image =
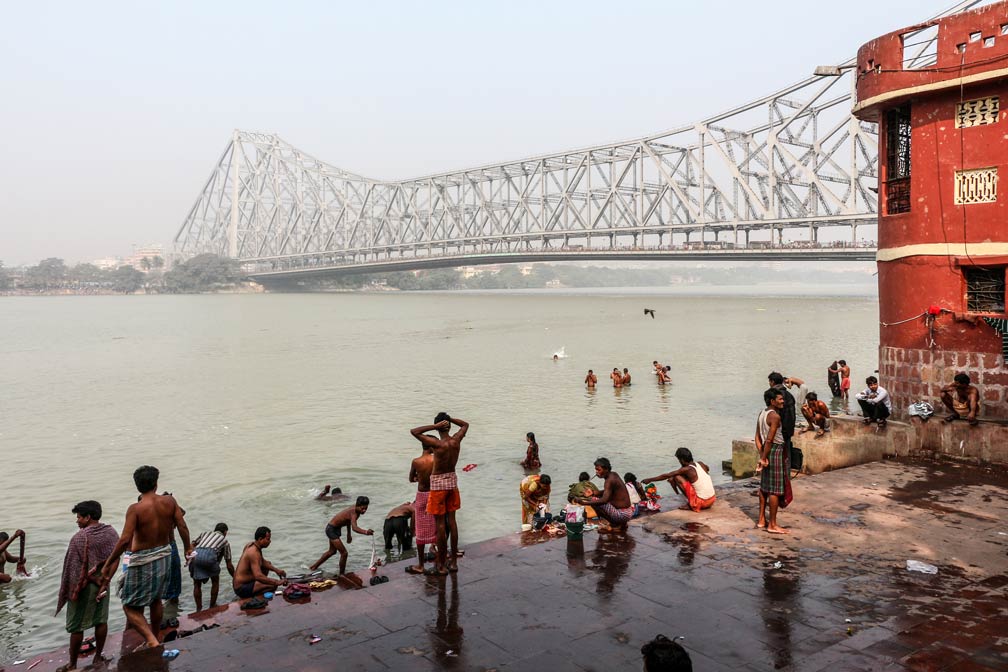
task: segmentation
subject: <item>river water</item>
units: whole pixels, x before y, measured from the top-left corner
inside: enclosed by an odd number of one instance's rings
[[[77,501],[96,498],[105,507],[104,521],[121,530],[125,508],[137,498],[131,471],[143,463],[161,468],[161,489],[171,490],[185,508],[192,536],[225,520],[236,554],[259,524],[273,528],[273,543],[266,555],[279,566],[295,570],[312,562],[327,548],[322,528],[341,504],[315,502],[312,497],[323,483],[338,484],[349,495],[368,494],[373,505],[361,523],[380,531],[386,511],[414,495],[405,475],[420,446],[408,433],[443,409],[472,423],[459,463],[479,466],[460,476],[463,506],[459,518],[462,545],[516,531],[520,524],[517,491],[527,430],[537,433],[544,468],[561,490],[600,455],[610,457],[616,470],[645,477],[676,467],[673,451],[685,445],[710,466],[717,483],[733,438],[751,436],[771,369],[807,379],[811,389],[826,392],[825,368],[835,357],[847,358],[857,381],[877,369],[878,303],[872,288],[814,288],[797,297],[794,287],[497,292],[0,298],[2,401],[0,491],[0,529],[28,531],[27,555],[34,577],[0,587],[0,661],[66,645],[63,616],[53,617],[65,545],[77,528],[70,510]],[[357,535],[351,547],[350,569],[367,570],[371,539]],[[632,387],[613,391],[606,377],[613,367],[631,369]],[[671,365],[673,385],[659,387],[650,371],[654,358]],[[589,367],[599,376],[599,389],[587,392],[582,382]],[[113,597],[110,626],[120,630],[123,620],[118,599]],[[192,610],[191,581],[184,577],[182,609]],[[643,307],[654,308],[657,318],[643,317]],[[567,358],[551,361],[562,346]],[[224,580],[223,599],[234,597]]]

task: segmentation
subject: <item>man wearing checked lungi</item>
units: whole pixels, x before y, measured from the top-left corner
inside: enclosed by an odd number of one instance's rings
[[[461,441],[464,437],[469,426],[467,422],[453,417],[443,411],[436,416],[433,424],[412,429],[410,433],[433,452],[433,467],[430,479],[430,490],[426,511],[435,517],[437,545],[436,567],[426,569],[425,574],[443,576],[457,571],[458,545],[458,532],[455,513],[460,507],[460,497],[455,469],[459,457]],[[448,431],[453,424],[460,428],[453,436]],[[447,559],[447,547],[450,537],[451,561]],[[439,433],[437,438],[424,434],[435,430]]]
[[[427,507],[430,491],[430,478],[433,467],[433,453],[430,447],[422,444],[422,452],[420,456],[412,460],[408,481],[417,483],[417,491],[413,506],[414,537],[417,549],[418,564],[407,566],[405,572],[411,574],[424,574],[425,547],[435,542],[437,531],[436,521],[433,515],[427,513]]]
[[[141,495],[138,502],[128,507],[121,536],[103,568],[101,592],[107,589],[110,580],[118,565],[119,559],[128,546],[132,552],[118,589],[126,617],[130,625],[145,638],[145,647],[158,647],[163,606],[162,601],[169,579],[171,551],[170,543],[176,528],[183,543],[186,557],[192,553],[189,531],[184,520],[182,509],[171,495],[157,495],[159,470],[152,466],[140,466],[134,473],[135,484]],[[150,624],[144,620],[144,609],[150,607]]]
[[[777,520],[778,509],[787,506],[787,496],[790,475],[786,443],[782,430],[781,414],[785,404],[784,392],[775,387],[765,390],[764,397],[766,408],[759,416],[754,440],[759,456],[757,471],[760,475],[759,504],[759,517],[756,527],[773,534],[787,534],[788,530],[779,526]],[[765,512],[769,507],[769,517]]]

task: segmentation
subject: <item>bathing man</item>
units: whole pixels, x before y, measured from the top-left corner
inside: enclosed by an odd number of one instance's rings
[[[413,517],[414,537],[417,548],[418,564],[407,566],[405,572],[411,574],[420,574],[424,573],[425,550],[426,546],[435,542],[437,531],[435,517],[427,512],[427,505],[430,493],[430,478],[433,467],[433,454],[430,447],[423,445],[421,455],[413,459],[408,478],[410,482],[417,484],[417,491],[413,506]]]
[[[348,552],[341,539],[342,529],[347,528],[347,543],[352,543],[352,531],[369,536],[374,534],[373,529],[362,529],[357,524],[358,518],[367,512],[369,505],[369,498],[365,496],[358,496],[354,506],[348,507],[336,514],[325,527],[325,534],[329,541],[329,548],[310,568],[313,572],[336,553],[340,554],[339,575],[346,575]]]
[[[158,647],[163,610],[162,599],[168,586],[171,560],[171,540],[177,528],[187,558],[192,551],[189,532],[184,519],[184,512],[172,495],[157,495],[159,471],[156,467],[144,465],[135,470],[133,477],[137,489],[141,494],[138,502],[128,506],[121,537],[102,568],[102,583],[98,592],[99,596],[106,590],[124,552],[129,546],[131,553],[124,579],[118,591],[128,623],[146,640],[147,647]],[[144,610],[150,607],[150,624],[144,620]]]
[[[254,532],[254,541],[245,546],[234,574],[232,586],[237,596],[243,599],[251,598],[258,593],[269,591],[286,584],[286,573],[282,570],[276,568],[263,557],[262,550],[268,547],[271,543],[271,530],[267,527],[261,526]],[[281,579],[272,579],[267,576],[270,571],[278,575]]]
[[[632,518],[634,509],[624,483],[617,473],[613,471],[609,459],[600,456],[594,463],[596,475],[604,481],[603,491],[599,497],[583,497],[577,498],[578,503],[591,505],[600,517],[606,519],[615,530],[625,531],[628,523]]]
[[[434,418],[434,424],[413,428],[410,433],[424,445],[431,448],[433,456],[433,467],[430,479],[430,491],[426,511],[435,517],[437,529],[437,548],[436,567],[425,572],[432,575],[443,575],[457,571],[458,545],[458,531],[455,513],[461,505],[455,469],[459,456],[461,443],[470,425],[464,420],[453,418],[446,412],[441,412]],[[448,432],[453,424],[460,428],[453,436]],[[450,537],[451,559],[447,559],[447,548]],[[428,431],[438,431],[438,438],[427,435]]]

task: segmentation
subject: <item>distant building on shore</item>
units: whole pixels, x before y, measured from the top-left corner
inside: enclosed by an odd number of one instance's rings
[[[957,372],[966,372],[981,391],[984,417],[1008,420],[1008,326],[1006,310],[1006,268],[1008,264],[1008,197],[998,178],[1008,176],[1008,111],[1000,109],[1002,100],[1008,105],[1008,2],[997,3],[883,35],[862,46],[857,57],[856,117],[879,124],[879,182],[878,271],[880,326],[880,379],[893,396],[893,413],[905,419],[908,405],[921,399],[936,404],[941,388],[950,383]]]

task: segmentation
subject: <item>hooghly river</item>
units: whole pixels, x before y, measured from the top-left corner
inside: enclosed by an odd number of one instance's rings
[[[856,382],[877,369],[878,310],[875,295],[843,296],[852,289],[813,288],[814,296],[788,296],[795,288],[747,288],[548,291],[517,293],[417,293],[0,298],[0,449],[0,530],[26,529],[30,578],[0,586],[0,661],[66,645],[63,614],[53,617],[66,543],[77,528],[71,506],[88,498],[102,502],[105,521],[121,531],[125,508],[137,498],[131,472],[142,463],[161,468],[160,488],[172,491],[185,509],[193,536],[224,520],[237,553],[259,524],[274,530],[268,557],[279,566],[296,570],[314,561],[327,547],[323,527],[340,504],[315,502],[313,496],[324,483],[338,484],[350,496],[366,494],[373,504],[361,523],[380,531],[386,511],[414,496],[406,472],[420,445],[408,432],[443,410],[472,423],[459,462],[479,465],[461,476],[460,536],[463,544],[514,532],[520,527],[518,489],[527,431],[537,433],[544,468],[561,489],[600,456],[608,456],[617,470],[646,477],[672,468],[675,447],[687,446],[723,480],[719,467],[735,437],[751,436],[770,370],[805,378],[813,389],[825,392],[825,367],[837,357],[848,359]],[[368,537],[354,536],[349,567],[365,570],[372,549]],[[671,365],[673,384],[659,388],[650,370],[654,358]],[[614,366],[631,370],[633,386],[614,391],[607,378]],[[597,391],[586,391],[583,380],[589,367],[600,377]],[[182,609],[192,609],[191,580],[184,576]],[[111,628],[124,624],[119,601],[113,596]],[[567,357],[554,363],[551,355],[563,347]],[[655,320],[643,315],[644,306],[655,310]],[[221,597],[234,598],[226,581]]]

